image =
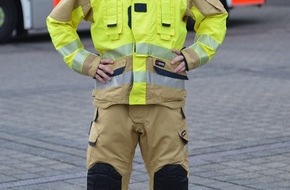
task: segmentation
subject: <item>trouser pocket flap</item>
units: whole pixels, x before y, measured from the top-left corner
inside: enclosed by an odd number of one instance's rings
[[[186,129],[187,128],[181,128],[183,129],[179,129],[178,133],[180,137],[181,137],[185,144],[187,144],[189,139],[188,132]]]
[[[97,140],[99,136],[97,129],[96,124],[95,122],[92,122],[89,135],[89,145],[94,146],[96,145]]]

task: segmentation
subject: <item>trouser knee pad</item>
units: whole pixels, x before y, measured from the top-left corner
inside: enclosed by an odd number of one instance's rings
[[[109,164],[103,163],[98,163],[88,170],[87,179],[87,190],[121,190],[122,182],[122,176],[116,171],[114,167]]]
[[[180,165],[165,165],[164,167],[157,171],[154,175],[154,190],[188,190],[188,182],[187,171]]]

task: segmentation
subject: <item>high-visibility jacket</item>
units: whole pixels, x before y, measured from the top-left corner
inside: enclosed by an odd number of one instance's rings
[[[186,72],[178,73],[172,72],[177,66],[169,63],[177,55],[171,51],[176,49],[181,51],[187,63],[187,70],[191,70],[208,62],[214,55],[224,38],[226,30],[226,23],[227,13],[219,0],[113,0],[61,0],[48,17],[47,22],[48,29],[54,45],[57,50],[63,57],[68,66],[78,73],[94,77],[101,59],[110,57],[115,63],[109,66],[114,70],[111,81],[104,84],[97,82],[93,93],[95,106],[106,107],[115,104],[126,104],[135,105],[158,104],[176,108],[183,106],[186,95],[185,84],[187,77]],[[78,23],[83,19],[91,22],[91,33],[93,42],[98,54],[86,50],[81,42],[77,32]],[[191,46],[183,48],[187,33],[186,21],[189,16],[193,17],[195,24],[194,28],[196,32],[195,38]]]

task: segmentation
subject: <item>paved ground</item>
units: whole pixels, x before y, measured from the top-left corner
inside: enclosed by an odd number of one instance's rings
[[[211,63],[190,73],[190,80],[187,84],[188,90],[186,113],[190,130],[189,156],[190,164],[190,190],[290,190],[290,42],[290,2],[269,0],[268,5],[260,9],[253,7],[232,10],[228,32],[225,42]],[[0,46],[0,135],[0,189],[19,190],[81,190],[86,188],[85,150],[87,143],[87,134],[90,121],[92,117],[91,92],[94,83],[87,78],[73,73],[62,64],[59,56],[52,48],[47,35],[34,35],[26,39],[14,40],[9,44]],[[148,181],[139,151],[137,148],[130,190],[148,190]],[[88,49],[94,49],[84,33],[83,38]],[[187,45],[193,36],[191,32]]]

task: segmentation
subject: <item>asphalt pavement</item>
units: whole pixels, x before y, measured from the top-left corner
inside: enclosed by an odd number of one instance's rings
[[[226,39],[213,60],[208,64],[189,73],[190,80],[186,84],[188,91],[186,113],[190,136],[189,151],[190,174],[189,176],[190,190],[290,190],[290,42],[290,1],[269,0],[265,7],[242,7],[231,10]],[[0,189],[15,190],[86,190],[86,175],[85,160],[88,129],[93,116],[91,92],[94,85],[91,79],[77,74],[68,69],[54,50],[46,33],[32,35],[24,39],[15,39],[0,48]],[[148,190],[148,180],[139,149],[137,147],[129,190]],[[81,35],[86,48],[92,51],[94,49],[87,32],[83,32]],[[195,33],[189,32],[186,46],[192,42]]]

